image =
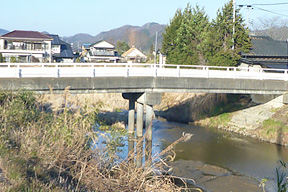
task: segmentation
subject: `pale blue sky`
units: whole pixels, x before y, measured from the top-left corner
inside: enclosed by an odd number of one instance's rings
[[[15,30],[24,30],[45,31],[62,36],[70,36],[79,33],[87,33],[93,35],[97,35],[98,33],[120,27],[127,24],[132,25],[141,26],[149,22],[156,22],[162,24],[168,24],[178,8],[184,9],[189,2],[192,6],[198,5],[204,8],[210,19],[215,18],[217,10],[223,6],[228,0],[156,0],[133,0],[81,0],[51,0],[47,1],[41,0],[6,0],[1,2],[0,21],[0,28],[5,29],[10,31]],[[254,7],[250,12],[250,21],[257,22],[259,17],[277,17],[278,15],[262,11]],[[287,3],[288,0],[236,0],[236,4],[257,4],[280,3]],[[279,13],[288,15],[288,5],[283,5],[279,6],[256,6],[258,7]],[[247,19],[247,10],[242,8],[243,17]],[[288,17],[281,17],[287,19]]]

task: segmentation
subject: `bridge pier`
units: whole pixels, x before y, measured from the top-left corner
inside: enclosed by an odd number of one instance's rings
[[[142,137],[143,137],[143,120],[144,108],[144,104],[140,103],[137,102],[137,116],[136,131],[137,138]]]
[[[145,126],[146,134],[146,138],[148,141],[152,141],[152,121],[155,116],[153,108],[153,105],[146,105],[146,115]]]
[[[128,126],[129,152],[134,150],[135,128],[135,102],[137,103],[136,136],[137,140],[136,147],[136,167],[142,167],[143,145],[143,137],[144,105],[146,110],[145,126],[146,132],[146,140],[145,145],[147,145],[145,148],[145,158],[147,162],[146,165],[151,163],[151,157],[152,153],[146,150],[152,149],[152,138],[153,132],[152,125],[152,121],[155,116],[154,114],[153,105],[161,104],[161,93],[122,93],[122,97],[129,100]]]

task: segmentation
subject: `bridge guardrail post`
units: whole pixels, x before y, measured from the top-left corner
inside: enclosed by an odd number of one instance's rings
[[[235,66],[233,69],[234,72],[233,79],[236,79],[237,73],[237,68]]]
[[[261,67],[260,71],[260,75],[259,79],[262,80],[263,80],[263,69]]]
[[[56,77],[59,78],[60,76],[60,70],[58,64],[56,64],[56,74],[57,72]]]
[[[19,74],[18,78],[21,78],[22,76],[22,69],[19,68]]]
[[[284,72],[284,80],[287,81],[288,80],[287,71],[286,69]]]
[[[181,66],[177,65],[177,76],[179,79],[181,75],[180,72],[180,67]]]
[[[206,71],[207,71],[206,76],[206,78],[209,78],[209,67],[205,67]]]
[[[125,77],[129,77],[129,68],[128,64],[125,65],[126,71]]]

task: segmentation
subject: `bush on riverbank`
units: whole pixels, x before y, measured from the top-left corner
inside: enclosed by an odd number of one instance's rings
[[[135,168],[134,161],[112,161],[116,159],[116,154],[111,153],[111,148],[107,147],[108,143],[101,145],[103,146],[92,145],[98,141],[98,134],[95,130],[95,120],[97,120],[97,112],[94,105],[86,104],[81,107],[71,109],[67,108],[68,102],[71,107],[73,103],[67,100],[67,92],[62,96],[66,98],[63,107],[56,110],[43,110],[43,103],[36,103],[36,98],[31,92],[20,91],[16,93],[0,91],[0,116],[1,120],[0,139],[0,167],[4,173],[3,181],[0,186],[0,191],[138,191],[174,191],[181,190],[171,180],[169,176],[154,174],[152,167],[161,168],[161,161],[151,167],[145,169],[141,168]],[[133,153],[129,158],[134,159]]]

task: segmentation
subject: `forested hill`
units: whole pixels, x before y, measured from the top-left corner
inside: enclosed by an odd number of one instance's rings
[[[76,49],[80,46],[87,43],[92,43],[96,42],[100,40],[105,40],[115,45],[116,45],[117,41],[124,41],[130,45],[130,46],[134,46],[145,53],[147,53],[154,42],[155,42],[156,32],[158,32],[157,38],[159,39],[157,44],[159,49],[161,48],[162,44],[162,34],[164,31],[166,25],[155,23],[148,23],[140,27],[136,26],[127,25],[108,31],[99,33],[98,35],[94,36],[87,34],[77,34],[73,36],[69,37],[64,37],[63,40],[69,43],[73,43],[73,48]]]

